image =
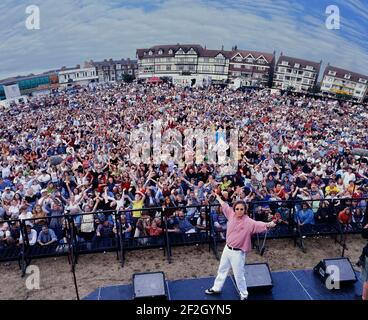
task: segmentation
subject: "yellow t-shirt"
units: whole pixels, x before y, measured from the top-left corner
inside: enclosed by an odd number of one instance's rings
[[[143,207],[144,202],[142,198],[141,200],[134,200],[133,203],[132,209],[134,210],[138,209],[142,209]],[[135,218],[139,218],[141,217],[141,213],[143,212],[139,211],[133,211],[132,214],[133,212],[133,217]]]

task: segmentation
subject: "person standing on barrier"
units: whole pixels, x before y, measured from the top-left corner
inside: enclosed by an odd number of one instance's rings
[[[256,233],[266,232],[267,228],[272,228],[277,225],[273,222],[267,223],[253,220],[247,215],[248,205],[243,201],[239,201],[235,202],[232,209],[226,202],[224,202],[218,194],[214,194],[221,206],[222,211],[228,220],[226,243],[222,254],[217,276],[214,282],[213,287],[206,290],[205,293],[211,295],[217,294],[221,293],[222,288],[224,284],[229,270],[232,268],[237,287],[240,293],[240,300],[247,300],[248,294],[245,276],[245,269],[244,269],[246,254],[251,251],[251,236]]]

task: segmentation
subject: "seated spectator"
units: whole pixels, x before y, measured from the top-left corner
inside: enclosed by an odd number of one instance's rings
[[[151,224],[151,225],[146,226],[146,230],[147,230],[149,236],[153,237],[160,236],[162,233],[163,229],[159,227],[158,226],[155,220],[153,220]]]
[[[301,206],[301,209],[296,212],[295,217],[295,221],[299,226],[310,225],[315,225],[314,214],[310,206],[307,202],[303,202]]]
[[[24,198],[27,203],[32,207],[34,206],[37,201],[37,196],[34,192],[33,188],[29,188],[26,192],[25,198]]]
[[[8,244],[11,245],[17,245],[19,241],[21,232],[20,229],[20,222],[19,220],[17,221],[12,221],[10,224],[10,234],[11,232],[10,239],[8,240]]]
[[[268,202],[272,200],[272,197],[265,188],[263,189],[262,189],[259,195],[259,201],[263,202],[257,206],[255,212],[255,218],[257,221],[261,221],[268,222],[272,219],[272,211]]]
[[[352,218],[352,222],[356,224],[360,227],[362,227],[365,221],[365,217],[362,208],[355,208],[353,211]]]
[[[338,221],[342,224],[347,226],[351,223],[352,219],[352,213],[350,208],[348,207],[346,207],[346,208],[339,212],[338,217]]]
[[[11,189],[8,185],[8,188],[7,186],[1,196],[1,198],[4,204],[7,203],[5,204],[10,204],[10,203],[13,199],[15,194]]]
[[[178,229],[179,227],[180,232],[185,233],[195,233],[196,231],[194,227],[190,222],[185,216],[183,211],[182,210],[178,210],[177,213],[178,221],[177,219],[178,225]]]
[[[114,229],[114,224],[110,221],[106,219],[107,220],[104,220],[102,219],[101,223],[97,226],[96,231],[96,237],[99,239],[113,238],[114,236],[113,227]]]
[[[334,215],[333,210],[333,209],[328,201],[322,201],[315,215],[316,222],[321,223],[327,223],[335,221],[336,215]]]
[[[27,239],[28,237],[29,245],[31,245],[32,246],[36,244],[37,240],[37,231],[33,229],[31,224],[30,223],[26,223]],[[20,234],[19,243],[22,244],[23,244],[23,239],[22,234]]]
[[[54,231],[51,229],[49,229],[47,225],[43,225],[41,230],[38,236],[37,241],[40,246],[49,246],[53,244],[56,244],[58,240],[56,236]]]
[[[196,229],[197,232],[207,232],[208,228],[207,217],[206,211],[205,209],[201,209],[200,214],[201,215],[197,218]]]
[[[11,237],[11,233],[9,230],[9,224],[6,222],[1,218],[0,219],[0,248],[4,246],[8,245],[9,241]]]
[[[130,239],[132,236],[132,227],[127,218],[125,215],[121,215],[120,217],[120,221],[117,222],[117,225],[121,226],[121,230],[123,238],[126,239]],[[114,233],[117,233],[117,229],[118,228],[114,227]]]
[[[279,224],[289,225],[290,213],[290,209],[288,208],[286,203],[283,203],[282,206],[277,209],[274,215],[272,220],[276,223]]]
[[[25,208],[24,208],[20,210],[20,214],[18,218],[18,219],[22,221],[22,220],[31,219],[32,217],[32,212],[29,211]]]
[[[214,225],[216,231],[219,232],[222,239],[225,239],[227,227],[227,219],[222,211],[221,207],[216,207],[216,211],[212,214],[212,217]]]
[[[35,219],[33,223],[37,226],[41,226],[48,223],[46,218],[47,216],[45,210],[44,212],[41,205],[36,205],[32,211],[32,218]]]
[[[151,225],[151,219],[148,213],[148,212],[143,211],[140,218],[138,219],[135,230],[134,237],[135,238],[143,237],[147,237],[148,236],[147,227]]]

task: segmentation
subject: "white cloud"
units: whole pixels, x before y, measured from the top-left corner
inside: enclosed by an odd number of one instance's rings
[[[53,69],[66,65],[71,66],[89,59],[100,60],[106,58],[135,57],[135,49],[158,44],[184,42],[206,44],[208,48],[221,48],[222,43],[229,50],[235,43],[240,48],[271,52],[275,49],[285,54],[317,61],[321,59],[335,65],[368,74],[368,64],[367,49],[363,44],[361,29],[352,21],[345,21],[345,31],[327,30],[324,24],[324,11],[318,15],[311,10],[301,18],[304,8],[302,4],[292,5],[289,0],[229,1],[224,4],[218,1],[172,0],[143,1],[137,7],[133,0],[117,1],[77,0],[63,0],[61,5],[52,0],[32,1],[41,8],[41,30],[28,31],[24,26],[26,5],[34,4],[23,0],[15,6],[10,0],[1,0],[0,9],[2,13],[9,9],[4,19],[0,21],[0,78],[13,75],[35,71]],[[346,39],[344,31],[348,33],[351,38]],[[149,10],[145,9],[149,3]]]

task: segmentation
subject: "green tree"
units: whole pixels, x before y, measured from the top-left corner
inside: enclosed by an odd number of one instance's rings
[[[133,82],[134,78],[135,79],[134,75],[124,74],[123,77],[123,81],[127,83],[129,83]]]

